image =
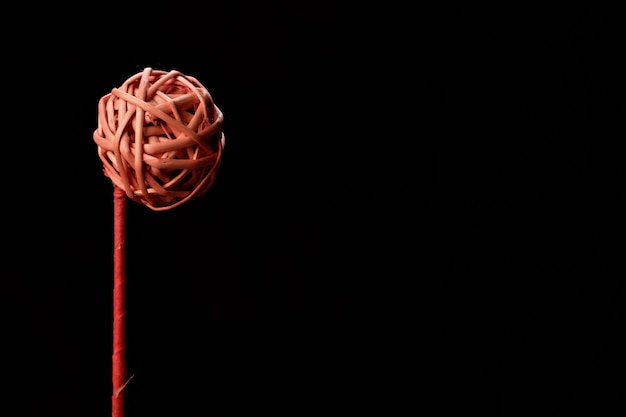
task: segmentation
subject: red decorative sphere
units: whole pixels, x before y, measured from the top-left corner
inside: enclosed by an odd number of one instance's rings
[[[98,104],[98,126],[93,135],[99,156],[103,163],[105,175],[131,199],[157,211],[170,209],[205,193],[213,184],[221,162],[225,141],[222,129],[223,115],[207,90],[196,78],[185,75],[178,71],[165,71],[146,68],[141,72],[131,77],[122,85],[101,98]]]

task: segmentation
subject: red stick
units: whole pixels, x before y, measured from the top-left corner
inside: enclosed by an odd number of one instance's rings
[[[113,343],[112,366],[112,417],[125,417],[125,387],[128,382],[126,356],[126,308],[125,304],[126,298],[125,242],[126,234],[126,193],[120,188],[115,185],[113,194],[114,198],[114,278],[113,301]]]

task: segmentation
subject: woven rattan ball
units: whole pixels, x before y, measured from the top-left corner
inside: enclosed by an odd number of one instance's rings
[[[185,75],[178,71],[166,71],[147,68],[128,79],[122,85],[101,98],[98,104],[98,125],[93,135],[104,170],[105,175],[131,199],[157,211],[170,209],[203,194],[213,185],[222,157],[225,142],[222,129],[223,115],[207,90],[196,78]]]

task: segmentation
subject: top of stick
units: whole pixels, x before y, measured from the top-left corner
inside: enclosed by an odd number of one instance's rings
[[[155,70],[149,67],[126,80],[122,85],[100,99],[98,105],[98,126],[93,135],[104,170],[105,175],[131,199],[155,210],[168,210],[203,194],[213,185],[221,161],[225,140],[222,129],[223,115],[204,86],[195,78],[176,71]]]

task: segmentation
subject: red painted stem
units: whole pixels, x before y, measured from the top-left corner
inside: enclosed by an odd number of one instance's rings
[[[125,265],[126,213],[126,193],[115,185],[113,194],[114,198],[114,277],[113,300],[113,342],[112,365],[112,417],[125,417],[125,387],[129,380],[127,373],[126,348],[126,275]]]

